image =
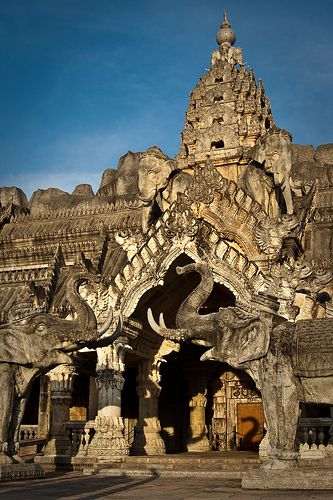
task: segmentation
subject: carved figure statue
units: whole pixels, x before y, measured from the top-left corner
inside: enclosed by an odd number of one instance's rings
[[[296,196],[301,196],[308,193],[316,180],[317,180],[319,188],[326,188],[333,185],[333,164],[325,164],[323,165],[314,160],[306,160],[304,161],[292,163],[291,176],[290,182],[292,191],[294,192]]]
[[[263,306],[252,309],[247,306],[221,308],[218,312],[200,316],[199,310],[210,294],[213,284],[213,277],[207,266],[200,264],[192,264],[176,270],[180,275],[194,270],[201,274],[201,281],[197,288],[187,297],[181,306],[176,317],[176,330],[166,328],[162,315],[159,326],[153,319],[152,312],[148,310],[148,319],[152,328],[162,336],[174,340],[184,340],[191,339],[205,341],[211,348],[200,357],[202,361],[213,359],[224,362],[237,369],[246,371],[252,377],[261,393],[267,425],[268,453],[269,459],[263,466],[270,468],[282,468],[295,465],[298,454],[295,450],[295,440],[299,415],[299,402],[333,404],[333,321],[328,319],[301,320],[294,324],[275,314],[273,310]]]
[[[71,307],[76,312],[76,320],[67,320],[50,313],[36,312],[22,318],[0,326],[0,380],[1,392],[0,419],[0,462],[10,462],[15,451],[19,428],[33,380],[39,375],[63,363],[68,364],[73,362],[71,353],[85,346],[94,346],[111,325],[113,314],[112,308],[109,309],[108,315],[103,325],[97,329],[97,322],[94,312],[78,293],[79,285],[90,279],[97,280],[95,276],[89,277],[88,273],[79,273],[69,278],[66,289],[67,299]],[[121,333],[121,322],[112,335],[107,337],[108,343],[112,343]],[[100,342],[106,342],[105,336]]]
[[[274,125],[259,141],[254,148],[253,160],[248,166],[239,181],[240,187],[253,199],[258,202],[270,217],[276,217],[280,216],[281,202],[279,199],[278,187],[281,191],[285,206],[285,210],[287,214],[293,214],[293,206],[292,195],[290,185],[291,157],[291,142],[292,138],[290,133]]]
[[[192,180],[192,176],[177,170],[177,166],[176,161],[172,160],[157,147],[153,146],[140,155],[138,175],[139,198],[144,202],[145,209],[143,212],[143,230],[147,231],[148,222],[151,215],[153,199],[155,200],[159,208],[163,211],[171,205],[175,201],[177,201],[177,193],[184,193]]]

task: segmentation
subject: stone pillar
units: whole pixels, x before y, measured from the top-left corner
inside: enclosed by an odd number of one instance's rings
[[[215,450],[222,451],[227,451],[227,410],[226,393],[224,379],[223,381],[222,377],[214,380],[213,385],[213,411],[212,426],[213,446]]]
[[[165,446],[160,434],[161,428],[158,416],[158,399],[161,389],[159,384],[160,380],[160,365],[163,359],[156,357],[152,359],[145,359],[140,362],[137,380],[137,391],[139,398],[139,415],[137,424],[135,428],[135,437],[132,448],[134,455],[158,455],[165,454]]]
[[[97,373],[96,383],[98,395],[98,413],[95,420],[95,435],[87,450],[88,456],[97,457],[99,462],[112,461],[117,460],[129,453],[129,447],[124,438],[124,424],[121,415],[121,394],[124,383],[124,378],[122,374],[124,370],[124,365],[123,360],[125,351],[130,347],[121,342],[116,342],[109,346],[97,349],[98,360],[96,369]]]
[[[189,402],[190,414],[190,422],[188,432],[187,448],[189,452],[205,452],[210,450],[209,441],[207,435],[207,430],[205,422],[205,409],[207,401],[206,395],[207,391],[206,385],[207,379],[198,373],[193,372],[188,376],[189,394],[190,398]]]
[[[70,365],[59,365],[47,374],[50,381],[51,405],[50,425],[49,438],[44,451],[45,455],[57,457],[70,457],[71,453],[71,443],[67,432],[63,425],[63,423],[69,420],[69,410],[72,399],[73,385],[74,378],[77,374],[75,372],[75,367]]]
[[[48,376],[42,375],[40,378],[40,392],[39,401],[38,424],[38,437],[45,437],[48,435],[50,426],[50,381]]]

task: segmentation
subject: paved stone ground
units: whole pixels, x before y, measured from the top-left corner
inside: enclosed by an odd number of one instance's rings
[[[142,500],[168,499],[173,500],[225,500],[230,499],[239,500],[259,500],[300,499],[304,500],[317,499],[333,499],[333,491],[283,491],[271,490],[267,491],[257,490],[247,491],[241,489],[239,480],[223,480],[219,483],[208,479],[195,480],[191,478],[161,478],[157,477],[139,478],[116,478],[99,475],[93,476],[83,476],[76,473],[54,473],[48,475],[47,479],[15,482],[0,483],[0,500],[54,500],[90,500],[97,499],[101,500],[111,498],[115,500],[121,499]]]

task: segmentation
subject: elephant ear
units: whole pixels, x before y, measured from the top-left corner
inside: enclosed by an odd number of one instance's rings
[[[26,365],[31,363],[28,346],[26,339],[27,335],[21,332],[20,328],[15,329],[1,329],[0,334],[1,339],[0,358],[0,363],[11,363],[23,365]]]
[[[237,361],[240,364],[262,358],[267,354],[269,348],[270,338],[270,330],[268,326],[264,321],[258,321],[249,328],[245,330],[241,336],[241,344],[239,347],[239,355]]]

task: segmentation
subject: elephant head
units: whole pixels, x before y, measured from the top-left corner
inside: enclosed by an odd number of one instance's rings
[[[139,175],[138,185],[139,189],[139,197],[146,205],[153,200],[158,192],[166,187],[171,173],[176,167],[175,161],[172,160],[157,147],[153,146],[140,155],[138,175]]]
[[[113,319],[113,311],[110,307],[107,317],[103,325],[98,328],[95,314],[88,304],[79,294],[79,285],[90,280],[96,281],[100,278],[88,273],[76,273],[69,278],[66,288],[66,296],[71,308],[76,313],[76,318],[71,321],[50,313],[37,312],[0,327],[0,335],[2,343],[0,350],[0,363],[13,363],[21,365],[43,368],[49,363],[54,366],[53,360],[58,360],[61,353],[61,362],[57,361],[55,364],[70,362],[71,358],[68,354],[90,344],[98,342],[100,338],[109,328]],[[119,322],[116,332],[107,339],[110,344],[121,334],[121,322]]]
[[[199,310],[212,292],[214,281],[212,273],[206,264],[196,263],[175,269],[179,275],[196,270],[201,276],[201,281],[194,291],[189,295],[181,305],[176,316],[176,323],[177,329],[167,329],[162,313],[158,325],[153,318],[152,311],[148,308],[148,321],[153,330],[162,336],[174,340],[184,340],[191,339],[203,341],[211,348],[202,355],[202,360],[214,359],[225,362],[236,368],[244,369],[244,364],[250,361],[261,358],[267,354],[270,340],[270,327],[272,320],[271,313],[263,311],[259,312],[252,307],[243,303],[232,307],[220,308],[218,312],[203,315],[199,314]]]
[[[263,165],[265,172],[273,176],[274,185],[281,188],[286,207],[287,214],[293,214],[293,205],[290,184],[290,174],[292,162],[291,157],[292,153],[291,146],[292,137],[290,133],[285,130],[281,129],[274,124],[273,127],[261,138],[253,149],[253,159]]]

